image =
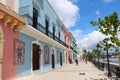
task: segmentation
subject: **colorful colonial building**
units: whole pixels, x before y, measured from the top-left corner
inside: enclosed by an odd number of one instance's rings
[[[64,56],[64,50],[67,49],[67,48],[63,40],[63,35],[62,26],[63,24],[51,6],[47,0],[20,0],[19,3],[19,14],[25,18],[23,19],[26,19],[28,23],[24,29],[22,30],[21,31],[19,38],[19,39],[25,43],[25,49],[24,60],[24,64],[19,65],[18,68],[18,76],[28,75],[32,74],[45,72],[53,69],[61,67],[65,63]]]
[[[19,5],[17,4],[18,2],[18,0],[0,0],[0,80],[9,80],[15,78],[17,74],[18,70],[17,71],[18,65],[16,63],[17,60],[15,60],[15,57],[17,57],[17,53],[16,55],[17,50],[15,46],[16,45],[17,45],[16,41],[19,40],[19,31],[25,26],[26,22],[23,18],[18,15],[17,12],[19,10],[15,9],[18,7],[15,5]]]
[[[67,47],[68,48],[64,50],[65,59],[65,63],[68,64],[70,63],[70,65],[73,61],[73,56],[72,43],[72,35],[63,24],[62,30],[63,28],[64,40],[64,41]]]
[[[60,68],[62,66],[67,63],[72,63],[73,61],[73,50],[72,45],[73,47],[72,35],[65,27],[47,0],[0,0],[0,76],[1,80],[11,80],[18,77],[44,72],[49,71],[56,68]]]
[[[76,40],[74,36],[72,34],[72,46],[73,54],[73,58],[74,60],[79,58],[76,57],[78,56],[77,47]]]

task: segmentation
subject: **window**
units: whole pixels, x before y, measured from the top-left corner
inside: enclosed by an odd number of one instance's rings
[[[65,37],[65,44],[66,42],[66,35]]]
[[[46,46],[44,48],[44,62],[45,64],[49,64],[50,63],[49,56],[49,48],[50,47]]]
[[[55,39],[55,28],[53,24],[53,39]]]
[[[60,43],[60,30],[58,30],[58,37]]]
[[[37,28],[37,23],[38,25],[37,21],[38,17],[38,12],[34,7],[33,9],[33,26],[36,30]]]
[[[46,31],[46,35],[48,35],[49,29],[49,21],[46,17],[45,21]]]

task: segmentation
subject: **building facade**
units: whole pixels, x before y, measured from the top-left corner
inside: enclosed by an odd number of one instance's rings
[[[72,63],[73,61],[73,53],[72,44],[73,46],[72,39],[72,35],[65,27],[47,0],[0,0],[0,76],[1,80],[12,80],[15,78],[28,75],[49,71],[56,68],[60,68],[62,66],[67,63]]]
[[[68,48],[64,50],[65,60],[66,65],[67,64],[71,64],[73,61],[73,56],[72,43],[72,37],[71,33],[67,30],[65,26],[63,24],[63,31],[64,37],[64,41],[67,47]]]
[[[15,55],[16,57],[15,52],[16,54],[15,41],[18,40],[19,40],[19,32],[23,27],[24,29],[24,25],[26,24],[26,21],[21,17],[17,14],[17,9],[14,9],[13,5],[14,6],[15,6],[17,2],[17,0],[16,1],[12,0],[10,0],[12,2],[10,3],[9,4],[9,0],[2,0],[0,2],[0,80],[9,80],[14,78],[15,76],[16,78],[17,73],[18,69],[17,71],[18,65],[16,65],[15,60]]]
[[[48,71],[53,69],[58,68],[64,65],[65,64],[64,55],[64,49],[66,49],[67,48],[63,40],[63,35],[62,26],[63,24],[51,6],[47,0],[20,0],[19,3],[19,14],[25,18],[28,22],[27,26],[22,30],[21,31],[19,38],[19,39],[25,43],[25,51],[24,64],[18,66],[18,77],[20,76],[34,74],[38,72],[40,73]]]
[[[84,49],[82,48],[77,48],[77,52],[78,52],[77,58],[80,60],[83,60]]]
[[[78,56],[77,47],[76,40],[74,36],[72,34],[72,46],[73,54],[73,58],[74,60],[79,58],[76,57]]]

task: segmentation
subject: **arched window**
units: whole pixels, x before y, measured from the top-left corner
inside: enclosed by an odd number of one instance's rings
[[[44,62],[45,64],[49,64],[50,63],[49,56],[50,58],[49,53],[49,48],[50,47],[46,46],[44,48]]]

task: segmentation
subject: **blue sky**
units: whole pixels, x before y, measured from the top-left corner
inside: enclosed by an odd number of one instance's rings
[[[88,50],[90,50],[94,48],[97,43],[105,37],[104,35],[94,30],[98,27],[91,26],[90,21],[95,20],[93,21],[97,21],[98,17],[104,18],[104,16],[106,16],[114,12],[115,11],[117,11],[120,16],[120,0],[48,0],[55,10],[56,12],[63,22],[68,29],[75,37],[76,38],[78,47],[85,48]]]
[[[77,0],[79,1],[75,0],[77,1],[71,0],[75,4],[80,8],[79,12],[80,16],[80,18],[77,22],[75,26],[78,28],[78,26],[80,30],[86,30],[82,33],[85,34],[87,34],[91,32],[96,28],[94,27],[92,27],[91,24],[89,24],[91,20],[92,20],[96,21],[98,17],[104,18],[103,17],[110,14],[114,11],[118,11],[116,12],[120,13],[120,0],[113,0],[115,1],[111,0]],[[74,29],[76,28],[72,28],[70,29]]]

